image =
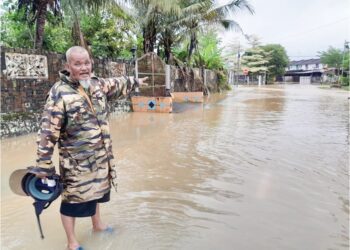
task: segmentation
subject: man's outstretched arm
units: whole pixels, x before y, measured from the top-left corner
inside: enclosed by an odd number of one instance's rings
[[[147,77],[136,79],[133,77],[127,77],[121,76],[123,77],[107,78],[98,78],[101,83],[103,90],[103,91],[107,96],[111,96],[116,94],[118,96],[126,95],[128,89],[132,89],[133,86],[147,86],[148,84],[144,82],[149,78]],[[126,86],[130,83],[131,86]]]

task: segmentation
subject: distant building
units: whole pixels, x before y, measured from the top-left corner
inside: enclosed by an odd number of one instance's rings
[[[324,68],[327,66],[322,64],[319,58],[315,58],[317,59],[311,59],[295,61],[291,61],[286,69],[286,71],[283,77],[283,81],[286,82],[296,82],[302,84],[306,84],[317,83],[322,82],[324,73]]]
[[[315,70],[323,69],[323,65],[320,60],[319,58],[315,59],[311,59],[295,61],[291,61],[286,69],[287,71],[300,70]]]

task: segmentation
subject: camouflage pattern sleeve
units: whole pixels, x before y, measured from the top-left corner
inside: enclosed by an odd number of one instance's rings
[[[118,97],[122,95],[126,95],[126,91],[127,89],[131,89],[131,87],[135,82],[134,78],[130,77],[122,76],[123,77],[108,78],[102,79],[104,78],[99,78],[99,80],[102,86],[103,90],[104,93],[108,96],[117,95]],[[126,85],[130,84],[130,86]]]
[[[52,163],[52,156],[55,145],[58,140],[60,133],[61,127],[64,120],[64,104],[59,91],[56,84],[51,89],[45,105],[43,113],[40,124],[40,128],[38,132],[37,141],[37,164],[35,168],[32,168],[30,172],[35,173],[43,172],[50,175],[55,173],[55,168]]]

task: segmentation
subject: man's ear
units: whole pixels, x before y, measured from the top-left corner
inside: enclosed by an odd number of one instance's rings
[[[95,72],[94,71],[94,62],[92,58],[90,56],[91,66],[91,73]]]
[[[66,71],[70,72],[69,65],[68,63],[65,63],[64,67]]]

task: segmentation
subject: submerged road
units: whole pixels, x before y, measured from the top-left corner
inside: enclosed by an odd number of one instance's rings
[[[110,118],[114,149],[118,164],[119,193],[112,193],[111,201],[102,207],[102,213],[106,221],[117,229],[113,235],[92,233],[90,218],[77,219],[77,235],[82,245],[87,249],[189,249],[236,249],[240,250],[303,249],[312,250],[349,249],[349,104],[348,95],[345,91],[320,89],[316,86],[282,85],[259,87],[239,87],[225,94],[212,95],[204,104],[183,104],[175,106],[175,112],[171,114],[130,113]],[[40,216],[46,239],[40,239],[30,198],[17,196],[11,193],[7,184],[10,173],[16,169],[35,163],[35,134],[2,140],[1,173],[1,249],[65,249],[65,235],[60,221],[58,200]]]

